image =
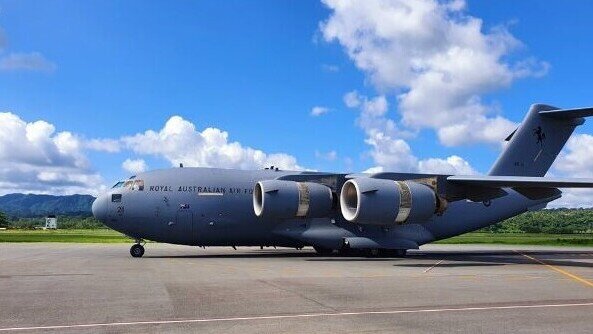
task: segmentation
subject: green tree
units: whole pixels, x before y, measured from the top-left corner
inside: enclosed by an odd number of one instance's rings
[[[3,228],[8,227],[9,223],[9,221],[6,215],[2,212],[0,212],[0,228]]]

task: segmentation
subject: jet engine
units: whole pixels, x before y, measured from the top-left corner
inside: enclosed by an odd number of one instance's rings
[[[440,200],[432,188],[421,183],[410,181],[397,181],[384,179],[366,178],[355,178],[345,182],[341,190],[340,201],[342,215],[347,220],[354,223],[386,226],[405,223],[409,221],[422,221],[428,219],[437,212]]]
[[[327,217],[331,212],[333,205],[333,194],[330,188],[321,184],[310,182],[300,182],[281,180],[264,180],[256,183],[253,193],[253,205],[255,213],[258,217],[274,218],[279,219],[288,219],[298,217],[316,218]]]

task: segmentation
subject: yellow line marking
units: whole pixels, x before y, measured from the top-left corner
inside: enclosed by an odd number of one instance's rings
[[[444,261],[444,259],[441,259],[432,266],[423,271],[423,273],[426,273],[434,268]]]
[[[543,265],[555,271],[575,280],[591,287],[593,287],[593,282],[578,276],[560,268],[546,263],[536,258],[515,250],[513,250],[517,253],[533,261]]]

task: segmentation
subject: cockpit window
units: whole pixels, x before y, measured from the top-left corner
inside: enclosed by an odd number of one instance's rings
[[[124,184],[124,182],[122,181],[120,181],[116,183],[112,188],[112,189],[117,188],[119,188],[123,186]]]
[[[144,189],[144,181],[142,180],[135,180],[133,186],[132,185],[132,190],[143,191]]]
[[[127,180],[123,185],[124,188],[129,189],[135,191],[143,191],[144,189],[144,181],[142,180]]]

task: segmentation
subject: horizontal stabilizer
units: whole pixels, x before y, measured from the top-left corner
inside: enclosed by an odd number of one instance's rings
[[[553,178],[539,177],[517,176],[447,176],[447,181],[460,185],[500,188],[512,187],[523,188],[593,188],[593,179],[587,178]]]
[[[547,110],[543,111],[539,111],[539,114],[543,116],[559,119],[569,119],[585,117],[593,116],[593,107],[589,107],[587,108],[567,109]]]

